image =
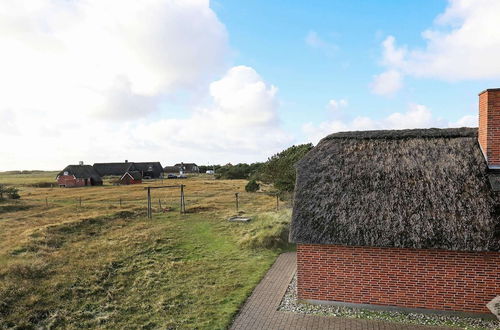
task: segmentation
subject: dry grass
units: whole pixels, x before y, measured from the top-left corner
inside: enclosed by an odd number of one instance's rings
[[[270,226],[277,225],[274,234],[283,235],[280,231],[289,215],[272,217],[270,212],[275,206],[275,198],[262,194],[244,193],[245,180],[215,181],[203,176],[180,180],[165,180],[163,184],[185,184],[186,203],[189,214],[180,215],[178,211],[179,190],[153,190],[154,220],[145,219],[146,194],[143,188],[148,185],[162,185],[161,181],[149,182],[141,185],[90,187],[69,189],[32,187],[34,182],[49,182],[54,179],[52,173],[29,175],[8,175],[0,173],[0,183],[14,184],[20,188],[21,201],[1,203],[14,207],[0,213],[0,327],[93,327],[116,328],[130,327],[161,328],[226,328],[241,304],[274,260],[283,244],[267,244],[280,239],[260,237],[273,236]],[[246,224],[226,222],[227,217],[235,214],[234,192],[240,192],[240,209],[256,219],[253,223]],[[168,212],[159,212],[158,199],[162,201],[162,208],[170,208]]]

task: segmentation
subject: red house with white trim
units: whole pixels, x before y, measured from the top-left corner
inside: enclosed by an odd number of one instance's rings
[[[378,309],[397,309],[405,311],[443,311],[453,313],[466,313],[483,316],[492,315],[486,305],[500,293],[500,89],[488,89],[479,95],[479,128],[427,129],[346,132],[333,134],[324,138],[297,164],[297,179],[290,236],[290,241],[297,244],[297,263],[298,297],[301,301]]]

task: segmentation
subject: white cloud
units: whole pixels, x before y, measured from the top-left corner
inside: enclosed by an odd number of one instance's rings
[[[319,49],[325,52],[327,54],[325,55],[333,56],[336,52],[338,50],[338,46],[325,40],[316,32],[312,30],[310,31],[309,31],[305,38],[305,41],[307,45],[313,48]]]
[[[56,119],[73,113],[111,117],[125,116],[140,117],[155,110],[156,97],[169,94],[183,89],[192,89],[201,87],[224,68],[227,51],[227,32],[204,0],[149,0],[145,1],[121,0],[96,0],[57,2],[49,0],[19,0],[0,3],[0,86],[3,96],[0,100],[0,110],[8,108],[17,111],[42,111]]]
[[[182,120],[166,119],[139,127],[136,134],[153,144],[159,141],[172,151],[180,150],[196,159],[206,158],[223,162],[231,161],[230,155],[238,155],[242,161],[254,161],[258,159],[263,160],[274,153],[279,151],[292,142],[292,138],[279,128],[278,113],[279,103],[276,96],[277,88],[264,82],[254,69],[246,66],[238,66],[230,69],[222,79],[214,82],[210,86],[211,106],[197,109],[190,118]]]
[[[393,36],[387,37],[382,44],[383,48],[383,58],[382,63],[390,70],[397,70],[405,74],[417,77],[429,77],[452,81],[480,79],[500,79],[500,36],[498,32],[500,28],[500,2],[496,0],[449,0],[449,4],[444,13],[438,16],[433,27],[423,32],[422,36],[426,43],[423,49],[412,49],[406,46],[398,47]]]
[[[317,125],[310,123],[303,125],[302,129],[308,141],[316,143],[324,137],[335,132],[346,131],[393,129],[425,128],[434,127],[460,127],[464,126],[471,127],[477,127],[477,116],[465,116],[454,122],[450,122],[438,117],[434,116],[430,110],[426,106],[418,104],[410,104],[407,111],[402,113],[398,112],[393,113],[384,118],[378,119],[374,119],[369,117],[359,116],[351,119],[341,120],[332,120],[323,122]]]
[[[348,101],[344,99],[334,100],[336,99],[332,99],[328,102],[327,107],[328,109],[333,112],[336,112],[348,106]]]
[[[375,76],[371,85],[371,89],[374,94],[389,96],[392,95],[402,88],[403,84],[401,75],[399,71],[395,70],[389,70],[387,71]]]
[[[0,169],[56,169],[81,160],[86,162],[130,160],[159,160],[166,163],[191,160],[201,162],[253,161],[263,159],[286,146],[292,139],[279,128],[277,88],[268,84],[251,68],[243,66],[232,68],[219,80],[209,84],[227,70],[228,43],[226,30],[209,6],[208,0],[83,0],[75,1],[19,0],[0,2],[0,91],[0,140],[10,142],[0,145]],[[196,108],[197,101],[176,104],[177,109],[188,103],[183,119],[161,119],[160,105],[167,108],[169,99],[206,100],[210,105]]]

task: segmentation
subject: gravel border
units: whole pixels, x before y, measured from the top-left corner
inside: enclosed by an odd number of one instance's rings
[[[481,329],[500,330],[500,321],[492,321],[475,318],[460,317],[454,316],[435,315],[411,313],[372,311],[344,307],[325,305],[316,305],[297,302],[297,280],[295,274],[277,310],[297,313],[354,318],[372,319],[399,322],[409,324],[439,326],[446,326],[457,327],[465,329]]]

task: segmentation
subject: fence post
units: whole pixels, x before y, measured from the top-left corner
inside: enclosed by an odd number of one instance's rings
[[[48,199],[46,196],[45,200],[46,208],[48,208]]]
[[[158,199],[159,207],[161,213],[162,208],[161,201],[161,199]]]
[[[122,200],[120,197],[119,201],[120,209],[122,206]]]
[[[184,201],[184,186],[182,183],[180,186],[180,213],[183,214],[185,210]]]
[[[238,213],[239,209],[239,193],[235,193],[236,206],[236,210]]]
[[[148,206],[148,210],[147,215],[150,220],[152,218],[151,203],[151,196],[150,187],[148,187],[147,190]]]
[[[79,197],[79,205],[81,209],[82,203],[82,199],[83,198]]]
[[[279,196],[280,195],[276,194],[276,211],[279,211]]]

